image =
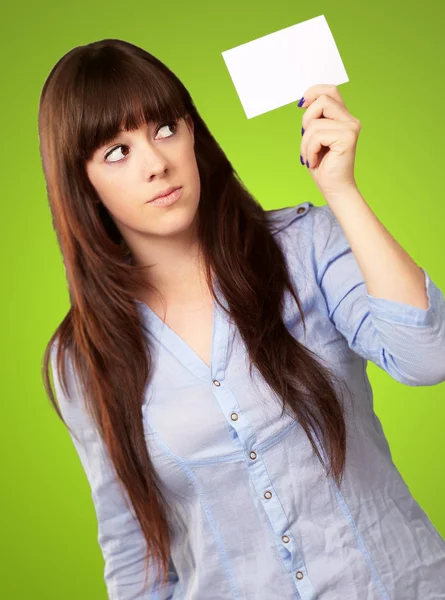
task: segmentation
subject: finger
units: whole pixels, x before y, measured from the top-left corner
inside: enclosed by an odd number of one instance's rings
[[[308,144],[313,136],[328,129],[336,132],[337,137],[341,137],[343,131],[348,128],[355,130],[356,126],[354,123],[327,119],[314,119],[309,125],[302,137],[300,147],[301,153],[304,157],[307,153]]]
[[[346,129],[342,131],[340,136],[337,128],[330,129],[323,129],[314,134],[312,134],[307,142],[304,150],[302,150],[302,154],[304,161],[309,163],[310,168],[316,168],[318,161],[318,153],[324,148],[328,148],[332,150],[338,149],[344,152],[350,151],[355,148],[357,141],[357,133],[352,129]]]
[[[302,127],[306,130],[311,122],[316,119],[320,119],[322,118],[340,121],[344,122],[354,120],[354,117],[349,113],[344,104],[340,104],[335,100],[330,97],[325,95],[321,95],[308,107],[302,119]]]
[[[340,104],[345,104],[343,99],[339,91],[338,92],[338,87],[332,84],[317,84],[307,89],[303,96],[305,99],[305,101],[301,108],[306,108],[319,97],[322,95],[326,95],[329,96]]]

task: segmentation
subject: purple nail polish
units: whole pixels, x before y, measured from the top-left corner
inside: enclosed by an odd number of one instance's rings
[[[306,163],[307,168],[310,168],[309,162],[307,160]]]
[[[304,95],[300,100],[298,104],[298,107],[302,107],[303,103],[304,105],[305,100]]]
[[[303,166],[304,166],[305,162],[304,164],[304,160],[301,154],[300,155],[300,161]]]
[[[305,130],[306,129],[302,128],[302,136],[304,134]]]

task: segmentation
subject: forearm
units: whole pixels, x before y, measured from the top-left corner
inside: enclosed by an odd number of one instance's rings
[[[357,188],[352,188],[340,196],[326,199],[331,209],[341,226],[351,248],[364,279],[368,293],[375,297],[399,302],[423,309],[428,309],[428,299],[425,288],[425,279],[424,274],[420,268],[385,228],[366,202]]]

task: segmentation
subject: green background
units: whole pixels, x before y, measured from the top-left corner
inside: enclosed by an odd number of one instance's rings
[[[2,200],[1,205],[3,286],[1,304],[3,319],[2,370],[3,392],[0,446],[2,481],[0,597],[10,600],[106,599],[102,556],[97,541],[97,524],[88,484],[68,434],[45,397],[40,371],[43,352],[48,339],[68,311],[68,294],[63,265],[52,227],[38,147],[37,115],[41,88],[55,62],[73,47],[108,37],[125,39],[148,50],[168,65],[188,87],[201,114],[248,188],[267,209],[294,205],[308,200],[318,205],[326,204],[309,173],[299,162],[302,114],[296,102],[250,120],[245,115],[220,52],[275,31],[323,14],[331,28],[350,81],[338,87],[350,112],[363,123],[357,149],[356,180],[362,194],[385,226],[441,289],[445,291],[443,161],[445,78],[444,2],[425,0],[419,5],[398,0],[359,3],[355,0],[307,2],[227,0],[223,3],[203,1],[133,2],[78,1],[70,5],[57,2],[11,3],[3,10],[1,43],[2,79]],[[445,538],[444,422],[445,412],[445,383],[430,387],[408,387],[397,382],[370,362],[368,372],[374,392],[376,410],[382,422],[397,465],[415,497]]]

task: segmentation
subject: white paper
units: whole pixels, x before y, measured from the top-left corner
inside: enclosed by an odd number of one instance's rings
[[[334,39],[324,15],[322,15],[256,39],[223,52],[221,52],[247,117],[251,118],[300,99],[308,88],[317,84],[329,84],[338,85],[349,81],[348,77]]]

